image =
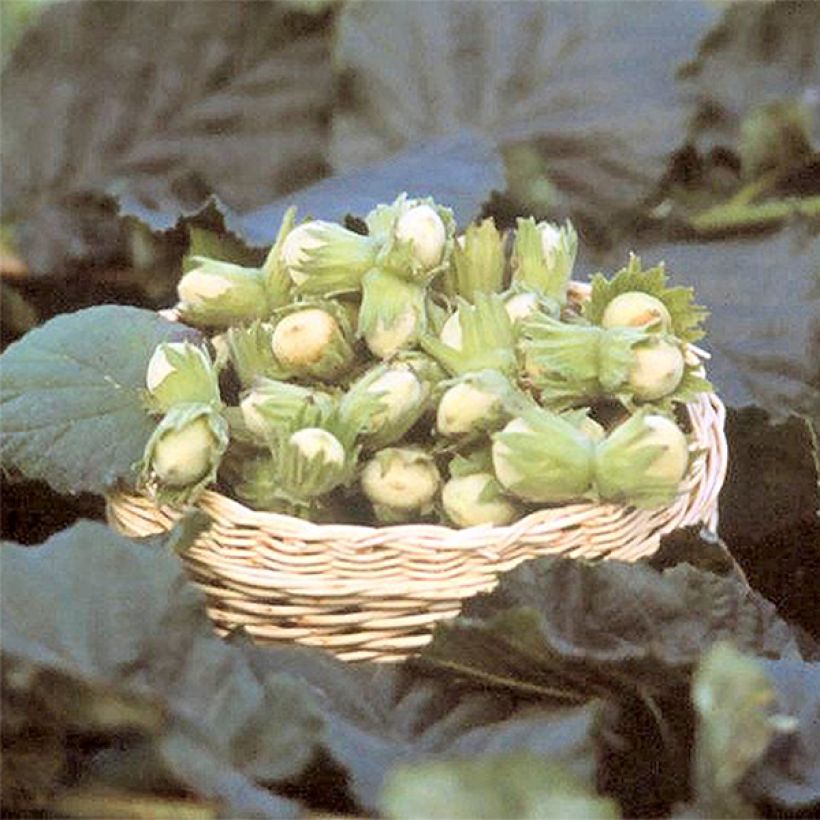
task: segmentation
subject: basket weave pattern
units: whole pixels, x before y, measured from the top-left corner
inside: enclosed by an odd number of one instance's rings
[[[320,525],[285,515],[255,511],[214,491],[206,491],[196,505],[214,520],[183,557],[194,580],[207,593],[209,614],[222,634],[241,626],[259,643],[295,642],[326,648],[345,660],[398,660],[429,642],[433,625],[458,613],[462,599],[494,587],[497,575],[532,557],[547,555],[634,560],[655,552],[663,534],[683,526],[701,524],[715,532],[717,525],[717,500],[726,472],[725,409],[717,396],[704,394],[688,407],[692,430],[689,445],[695,456],[675,503],[656,510],[639,510],[614,504],[584,503],[539,510],[506,527],[477,527],[461,530],[438,525],[416,524],[377,528],[357,525]],[[121,493],[108,498],[108,520],[124,534],[141,537],[169,530],[182,513],[170,507],[160,507],[145,497]]]

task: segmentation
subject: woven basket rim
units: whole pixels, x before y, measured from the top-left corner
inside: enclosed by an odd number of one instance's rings
[[[604,517],[608,511],[614,513],[629,505],[593,501],[545,507],[526,514],[510,525],[500,525],[484,524],[461,528],[444,524],[422,522],[376,525],[345,523],[318,523],[287,514],[254,509],[233,498],[215,490],[205,490],[196,502],[186,506],[182,511],[201,507],[210,501],[222,505],[235,507],[234,512],[249,522],[254,519],[273,525],[277,524],[286,525],[286,528],[297,527],[301,530],[299,537],[307,541],[312,540],[311,532],[315,533],[315,538],[325,540],[329,529],[338,531],[339,535],[344,535],[360,540],[365,536],[386,532],[399,535],[411,534],[416,536],[423,535],[427,537],[446,536],[451,539],[454,534],[486,532],[491,531],[497,535],[514,533],[530,524],[539,524],[559,513],[566,517],[595,510],[600,517]]]

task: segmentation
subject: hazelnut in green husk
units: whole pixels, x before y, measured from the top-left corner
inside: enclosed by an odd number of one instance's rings
[[[142,459],[138,466],[140,470],[139,484],[162,503],[180,504],[194,501],[205,487],[214,480],[222,457],[228,445],[229,435],[227,422],[213,406],[206,404],[184,404],[174,406],[161,420],[148,442]]]
[[[263,271],[203,257],[193,257],[195,267],[183,275],[177,287],[179,301],[176,309],[184,320],[195,325],[207,327],[225,327],[264,318],[269,315],[270,309]]]
[[[209,356],[203,349],[189,342],[168,342],[157,345],[149,362],[146,374],[146,383],[152,407],[164,413],[176,404],[197,403],[219,406],[221,402],[217,374]]]
[[[418,519],[432,512],[441,481],[440,475],[432,457],[420,449],[412,448],[387,448],[378,452],[364,467],[361,474],[361,486],[365,495],[371,502],[377,519],[383,523],[399,523]]]
[[[492,458],[495,475],[506,491],[523,500],[538,503],[560,503],[584,498],[591,491],[594,472],[594,443],[569,421],[547,410],[534,408],[509,422],[502,431],[493,434]]]
[[[271,340],[273,353],[278,363],[286,370],[299,377],[333,381],[349,371],[353,364],[355,356],[350,339],[344,329],[343,318],[338,310],[334,311],[318,305],[299,307],[278,320],[274,328]]]
[[[672,503],[688,468],[689,458],[687,438],[674,421],[662,415],[645,410],[637,412],[595,446],[595,485],[599,495],[603,499],[650,509]]]

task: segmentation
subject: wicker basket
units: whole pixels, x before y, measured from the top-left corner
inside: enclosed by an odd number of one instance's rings
[[[345,660],[398,661],[429,642],[434,624],[457,614],[463,598],[492,589],[499,574],[530,558],[545,555],[634,560],[654,553],[663,534],[687,525],[701,524],[716,532],[718,495],[726,473],[727,447],[724,432],[725,408],[715,394],[704,394],[687,407],[691,424],[690,448],[695,454],[677,500],[668,507],[648,511],[612,504],[581,503],[537,511],[506,527],[481,526],[461,530],[425,524],[372,527],[352,525],[319,525],[286,515],[255,511],[214,491],[206,491],[196,505],[212,518],[212,525],[183,556],[194,580],[207,594],[209,614],[221,634],[242,626],[258,643],[298,643],[326,648]],[[106,507],[110,523],[124,535],[141,537],[170,530],[183,513],[138,495],[120,493],[109,496]],[[574,282],[571,296],[580,301],[587,295],[589,287]]]
[[[194,579],[207,593],[209,614],[221,633],[242,626],[259,643],[295,642],[327,648],[346,660],[397,660],[428,642],[434,623],[457,614],[462,598],[493,588],[498,574],[527,559],[547,554],[592,558],[637,559],[655,552],[662,534],[686,525],[703,524],[714,532],[717,524],[717,497],[725,475],[727,456],[723,425],[725,412],[720,400],[711,394],[688,407],[692,425],[692,447],[699,450],[676,502],[667,508],[649,511],[609,504],[577,504],[538,511],[507,527],[478,527],[460,530],[434,525],[406,525],[377,528],[351,525],[319,525],[289,516],[254,511],[218,493],[207,490],[197,505],[214,519],[212,525],[183,556]],[[182,513],[137,495],[117,494],[108,499],[108,518],[117,529],[130,536],[145,536],[169,530]]]

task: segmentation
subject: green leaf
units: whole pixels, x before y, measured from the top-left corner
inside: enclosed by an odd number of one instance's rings
[[[203,595],[189,584],[179,559],[161,547],[135,544],[98,523],[82,522],[35,548],[3,544],[2,605],[3,669],[17,705],[34,727],[42,724],[70,728],[74,735],[109,738],[109,756],[132,761],[137,746],[145,752],[142,765],[131,768],[127,785],[139,792],[153,777],[217,802],[232,816],[292,817],[294,806],[261,787],[294,778],[311,761],[323,726],[312,698],[302,685],[285,675],[255,673],[241,649],[218,640],[205,613]],[[115,743],[130,732],[131,742]]]
[[[456,817],[469,773],[483,771],[479,785],[469,785],[498,816],[520,816],[535,797],[513,761],[524,756],[555,799],[570,781],[571,804],[537,804],[536,816],[570,816],[576,799],[593,800],[596,781],[624,802],[624,814],[637,817],[636,805],[658,812],[656,779],[675,781],[678,801],[686,790],[685,745],[674,758],[664,744],[686,739],[688,670],[714,638],[728,638],[759,654],[794,658],[760,662],[778,691],[777,713],[796,718],[794,732],[780,733],[738,788],[748,803],[803,811],[817,793],[815,668],[798,660],[793,638],[769,607],[734,578],[721,578],[683,566],[662,573],[618,562],[593,565],[563,559],[530,562],[504,577],[498,590],[464,606],[475,627],[460,620],[470,641],[452,645],[461,653],[432,666],[345,664],[322,652],[301,648],[260,648],[239,636],[228,643],[216,639],[204,612],[202,596],[190,586],[171,548],[184,546],[204,522],[192,518],[185,532],[144,544],[129,542],[99,525],[82,523],[35,549],[3,545],[2,603],[4,758],[4,804],[10,793],[22,809],[94,805],[100,794],[136,793],[133,803],[162,809],[158,800],[191,799],[188,809],[211,807],[230,816],[289,816],[295,808],[266,789],[283,783],[312,809],[374,813],[391,805],[394,784],[421,767],[454,788],[448,814]],[[630,724],[635,691],[658,704],[659,715]],[[631,782],[616,758],[625,754],[641,762]],[[614,726],[601,726],[615,695],[620,719]],[[601,803],[581,803],[581,816],[590,816]],[[423,807],[412,816],[437,816]],[[470,806],[466,816],[482,816]]]
[[[776,423],[758,407],[728,411],[726,432],[731,459],[719,502],[720,521],[719,530],[754,587],[776,604],[784,617],[794,620],[820,639],[820,611],[816,604],[816,580],[820,565],[820,522],[816,513],[820,505],[820,488],[815,437],[807,419],[795,417]]]
[[[391,818],[489,818],[525,818],[532,820],[539,818],[619,818],[620,814],[614,801],[596,796],[558,766],[533,755],[523,754],[477,760],[463,760],[421,763],[399,768],[393,773],[385,791],[384,806],[386,815]]]
[[[4,737],[15,741],[3,751],[19,763],[18,794],[34,787],[49,761],[58,771],[46,779],[47,799],[71,797],[59,780],[68,756],[75,754],[69,736],[95,739],[94,755],[78,757],[73,764],[86,785],[172,795],[180,788],[202,800],[213,801],[232,816],[278,816],[292,808],[259,787],[287,781],[306,800],[316,770],[303,767],[321,747],[325,769],[336,767],[347,776],[352,799],[367,812],[377,811],[387,775],[398,763],[469,756],[473,758],[528,752],[559,764],[590,789],[597,774],[596,729],[601,709],[599,702],[571,708],[551,708],[546,704],[523,705],[502,693],[461,692],[447,682],[413,677],[400,667],[346,664],[325,653],[304,648],[261,648],[245,640],[219,641],[205,615],[202,595],[189,584],[173,549],[182,547],[201,524],[194,518],[185,531],[139,545],[118,536],[101,525],[83,522],[34,549],[3,545],[2,620],[4,698],[14,696],[14,710],[4,709]],[[25,767],[26,739],[42,729],[44,742],[37,750],[41,767]],[[31,605],[48,599],[48,607]]]
[[[532,140],[545,159],[548,178],[560,198],[557,209],[603,218],[629,210],[649,192],[664,171],[667,155],[682,142],[686,110],[676,95],[674,72],[714,14],[705,4],[686,3],[684,12],[667,4],[545,3],[393,3],[365,2],[346,5],[340,14],[335,58],[347,93],[333,119],[332,162],[337,170],[348,170],[382,158],[412,142],[470,127],[509,149]]]
[[[189,238],[188,249],[182,264],[182,273],[186,273],[197,265],[195,257],[204,257],[232,263],[245,267],[259,268],[260,262],[259,253],[252,250],[239,239],[226,232],[217,232],[193,225],[188,225],[188,232]]]
[[[447,756],[474,757],[531,753],[558,764],[589,787],[595,785],[599,762],[598,731],[604,704],[594,701],[584,706],[548,709],[541,705],[520,708],[504,720],[470,729],[459,736],[446,751]]]
[[[781,660],[777,661],[759,661],[760,666],[775,688],[778,715],[787,716],[779,721],[779,729],[762,758],[750,770],[740,786],[741,794],[756,805],[773,806],[781,814],[811,813],[820,803],[820,734],[817,729],[820,712],[820,664]]]
[[[208,530],[213,522],[210,516],[200,509],[194,508],[186,511],[173,528],[168,534],[158,537],[159,542],[164,545],[165,549],[170,550],[178,554],[183,554],[194,544],[198,537]]]
[[[376,812],[380,805],[385,781],[396,766],[410,762],[468,756],[474,760],[508,754],[531,753],[559,764],[589,788],[593,788],[597,770],[596,731],[602,704],[595,702],[580,707],[554,708],[546,704],[523,705],[502,693],[461,692],[447,681],[413,676],[407,666],[345,664],[324,653],[299,648],[259,650],[248,648],[248,654],[258,674],[278,672],[298,679],[319,698],[325,725],[323,742],[332,759],[348,773],[350,789],[357,803],[368,812]]]
[[[342,222],[349,213],[362,218],[380,203],[392,202],[398,193],[406,191],[412,196],[430,197],[451,207],[459,225],[465,225],[475,218],[494,190],[502,190],[504,186],[503,164],[493,141],[474,131],[461,131],[446,137],[426,141],[359,168],[351,169],[278,199],[267,205],[238,214],[224,210],[227,227],[255,246],[268,246],[274,241],[278,227],[288,208],[295,205],[300,216]]]
[[[149,311],[121,306],[99,306],[54,318],[9,347],[0,358],[0,406],[2,410],[0,455],[5,469],[14,468],[28,478],[43,479],[56,491],[66,493],[88,491],[102,494],[119,479],[134,479],[132,466],[140,457],[155,425],[144,408],[142,396],[148,362],[158,342],[187,339],[198,341],[199,335],[187,327],[170,322]]]
[[[719,642],[702,657],[694,676],[692,687],[692,697],[697,715],[695,758],[695,807],[706,816],[746,818],[750,815],[750,807],[737,793],[738,785],[751,767],[762,758],[776,731],[772,710],[775,700],[774,688],[761,667],[754,659],[743,655],[729,644]]]
[[[730,637],[739,648],[767,657],[800,657],[794,636],[769,603],[736,578],[716,576],[684,564],[659,573],[647,566],[611,560],[597,563],[566,559],[543,558],[530,561],[505,574],[494,591],[466,601],[459,619],[438,625],[432,643],[421,652],[420,661],[425,667],[444,670],[476,685],[531,693],[569,702],[620,692],[658,696],[686,682],[701,652],[719,638]]]
[[[112,212],[95,221],[101,198],[117,197],[121,213],[135,216],[155,230],[170,229],[181,215],[193,213],[214,193],[233,209],[260,207],[275,196],[312,182],[325,171],[326,121],[333,99],[328,18],[306,16],[282,4],[214,2],[201,7],[181,2],[141,5],[127,3],[79,2],[49,6],[26,33],[3,71],[3,205],[22,225],[23,254],[41,270],[57,272],[72,254],[72,240],[84,241],[83,256],[100,262],[99,245],[112,221]],[[60,230],[60,241],[49,246],[48,231]]]
[[[108,788],[96,789],[79,787],[69,794],[56,800],[47,807],[50,815],[62,817],[100,817],[163,818],[172,817],[176,820],[211,820],[218,813],[218,804],[210,801],[159,795],[136,795],[130,791],[119,792]]]
[[[813,153],[810,137],[812,113],[808,106],[795,101],[770,103],[753,109],[742,119],[738,150],[744,176],[754,179],[768,173],[780,173],[798,169],[803,165],[811,162]]]
[[[661,536],[659,549],[645,561],[656,570],[664,570],[682,563],[687,563],[698,569],[718,575],[736,574],[738,578],[743,578],[743,574],[724,541],[715,535],[698,526],[689,526]]]
[[[820,9],[816,3],[779,2],[762,4],[738,3],[729,5],[718,22],[702,40],[696,57],[683,71],[686,92],[699,103],[693,119],[696,145],[707,152],[715,145],[737,146],[744,115],[754,107],[776,102],[794,102],[810,110],[812,89],[816,87],[820,70]],[[815,115],[812,135],[816,143],[820,136],[820,120]]]
[[[602,698],[607,705],[596,734],[598,751],[604,764],[598,768],[597,782],[620,801],[627,816],[660,816],[688,796],[688,763],[693,719],[688,699],[690,676],[702,653],[717,640],[732,640],[738,647],[762,657],[800,659],[797,639],[768,603],[735,576],[720,577],[684,564],[659,572],[644,565],[610,560],[596,563],[562,558],[543,558],[526,562],[504,575],[493,592],[468,599],[455,621],[438,625],[433,640],[412,665],[447,683],[473,691],[507,693],[545,703],[572,705]]]
[[[768,179],[770,186],[772,177],[764,176],[743,189],[732,199],[707,208],[691,216],[689,224],[697,234],[705,239],[777,228],[792,222],[798,224],[802,221],[810,225],[820,216],[820,196],[791,196],[786,188],[782,197],[775,197],[758,203],[748,204],[749,200],[757,197],[761,193],[753,191],[754,185],[763,188]],[[800,178],[811,173],[811,164],[807,162],[807,168],[794,170],[789,178],[799,194]]]

